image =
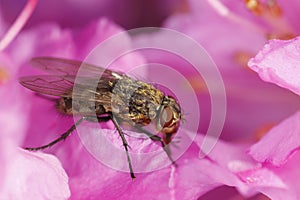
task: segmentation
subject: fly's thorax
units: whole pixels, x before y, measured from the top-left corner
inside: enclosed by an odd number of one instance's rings
[[[147,83],[140,81],[134,80],[124,75],[115,85],[112,91],[112,97],[111,101],[112,109],[113,114],[120,118],[124,121],[126,121],[134,125],[139,125],[144,126],[150,124],[157,116],[157,110],[160,105],[162,100],[164,96],[162,92],[151,85]]]

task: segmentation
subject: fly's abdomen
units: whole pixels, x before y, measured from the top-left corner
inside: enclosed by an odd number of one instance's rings
[[[72,103],[72,98],[62,98],[58,99],[58,100],[56,104],[56,108],[59,112],[64,114],[71,115],[73,114]]]
[[[101,115],[107,113],[107,112],[104,106],[99,102],[91,101],[87,101],[83,99],[74,99],[74,100],[71,98],[60,98],[57,102],[56,107],[58,111],[64,114],[71,115],[84,115],[82,116],[89,115]]]

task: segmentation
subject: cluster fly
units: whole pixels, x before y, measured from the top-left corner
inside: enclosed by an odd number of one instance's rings
[[[161,91],[152,85],[145,82],[133,79],[123,73],[116,72],[79,61],[67,60],[68,59],[45,57],[40,57],[31,59],[31,65],[44,70],[50,74],[44,75],[28,76],[20,78],[20,83],[27,88],[35,92],[59,97],[56,102],[56,109],[61,113],[68,115],[77,115],[81,117],[80,119],[57,139],[43,146],[25,149],[33,151],[45,149],[65,139],[75,130],[78,125],[84,121],[99,122],[106,122],[111,120],[115,126],[122,140],[127,157],[131,178],[135,178],[131,161],[128,151],[128,144],[120,125],[124,123],[129,125],[138,131],[148,136],[151,140],[160,142],[164,150],[174,165],[175,163],[172,159],[167,145],[171,142],[172,138],[177,131],[179,127],[182,115],[180,106],[174,98],[166,95]],[[84,80],[79,86],[81,89],[79,94],[74,94],[74,83],[77,78]],[[153,134],[142,127],[148,126],[151,122],[154,124],[157,133]],[[97,80],[94,92],[86,88],[90,82]],[[84,70],[84,76],[77,75],[79,68]],[[92,93],[92,99],[87,93]],[[97,77],[100,73],[102,78]]]

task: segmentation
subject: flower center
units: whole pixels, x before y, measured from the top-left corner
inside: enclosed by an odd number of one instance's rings
[[[0,67],[0,84],[4,84],[9,78],[9,74],[5,68]]]
[[[270,26],[271,30],[266,34],[266,38],[269,39],[275,39],[273,38],[282,39],[290,39],[296,36],[297,35],[293,34],[294,31],[286,19],[280,6],[277,2],[276,0],[267,0],[264,2],[259,1],[261,0],[244,0],[245,4],[249,11],[250,11],[254,14],[262,19]]]
[[[296,36],[294,33],[294,30],[288,22],[284,15],[284,14],[280,6],[276,0],[267,0],[263,2],[259,0],[244,0],[245,5],[248,10],[261,19],[268,25],[268,27],[264,26],[249,20],[232,12],[223,4],[218,0],[206,0],[215,10],[218,14],[229,19],[229,20],[254,31],[265,35],[267,39],[277,38],[278,39],[290,39]]]
[[[246,7],[252,12],[255,14],[260,15],[266,14],[267,13],[271,15],[271,16],[278,17],[282,15],[282,11],[280,7],[275,0],[268,0],[267,2],[263,3],[262,3],[258,0],[245,0]]]
[[[252,58],[255,54],[245,51],[239,51],[234,54],[234,58],[235,62],[236,62],[241,66],[246,69],[250,71],[252,71],[248,66],[248,62],[250,58]]]
[[[261,0],[244,0],[245,7],[252,13],[261,21],[265,23],[257,23],[235,13],[225,6],[221,1],[217,0],[206,0],[219,15],[227,19],[232,22],[244,27],[245,29],[250,30],[255,34],[259,34],[265,36],[266,40],[273,39],[290,39],[295,37],[294,31],[292,27],[288,22],[284,15],[284,13],[280,6],[276,0],[266,0],[262,2]],[[247,68],[247,63],[249,59],[255,55],[255,53],[249,52],[246,50],[242,50],[234,53],[234,59],[239,65]]]

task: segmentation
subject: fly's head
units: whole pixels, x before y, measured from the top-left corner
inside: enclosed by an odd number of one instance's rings
[[[174,136],[178,130],[180,123],[182,115],[180,106],[174,98],[169,96],[165,96],[158,110],[158,114],[157,127],[160,131],[163,137],[163,140],[165,144],[169,144]]]

